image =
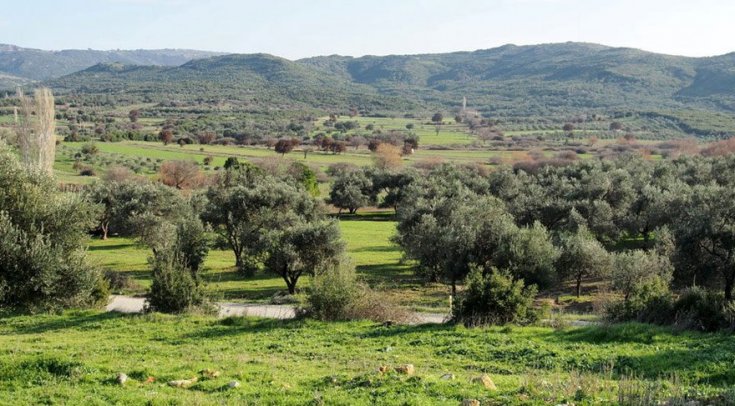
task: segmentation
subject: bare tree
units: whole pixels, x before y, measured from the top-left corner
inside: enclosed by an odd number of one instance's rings
[[[199,187],[203,182],[202,175],[199,170],[199,166],[194,162],[190,161],[179,160],[177,161],[167,161],[162,164],[159,173],[161,182],[168,186],[174,187],[181,190],[186,189],[193,189]]]
[[[389,144],[380,144],[375,151],[373,158],[375,166],[382,170],[389,170],[396,169],[401,166],[402,162],[401,155],[401,150],[396,146]]]
[[[55,155],[56,142],[55,129],[55,113],[54,98],[50,88],[37,88],[34,93],[34,99],[29,99],[19,88],[17,93],[20,103],[20,108],[16,120],[16,127],[17,141],[23,163],[31,170],[52,174]]]

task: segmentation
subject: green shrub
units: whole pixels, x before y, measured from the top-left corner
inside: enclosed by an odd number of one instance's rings
[[[176,226],[176,239],[174,248],[181,257],[187,268],[191,270],[194,274],[198,274],[209,252],[209,240],[202,223],[197,217],[187,217],[179,220]]]
[[[199,282],[195,277],[182,259],[170,254],[159,254],[153,261],[153,277],[152,284],[147,296],[149,310],[167,313],[181,313],[205,305],[205,296]]]
[[[732,309],[727,304],[722,293],[709,291],[703,288],[694,286],[685,290],[673,304],[672,313],[674,315],[676,325],[681,328],[703,331],[715,331],[732,327],[731,319],[729,309]]]
[[[495,270],[486,275],[479,269],[473,269],[466,279],[466,286],[453,310],[453,317],[454,321],[469,327],[488,325],[503,325],[509,323],[524,323],[534,321],[536,317],[531,307],[538,289],[533,285],[526,287],[522,279],[514,280],[507,271]]]
[[[673,321],[670,309],[672,304],[669,283],[671,279],[672,267],[667,258],[653,251],[647,252],[640,250],[636,250],[616,254],[612,274],[612,288],[623,295],[622,300],[613,301],[605,306],[605,314],[607,319],[611,321],[628,321],[633,320],[663,324],[669,324]]]
[[[359,299],[361,292],[364,288],[357,279],[356,273],[352,267],[344,266],[339,266],[320,275],[314,276],[308,296],[308,311],[314,318],[327,321],[338,320],[345,320],[349,318],[350,309]]]
[[[106,301],[106,287],[99,272],[87,264],[85,247],[87,234],[93,223],[98,211],[79,197],[59,193],[52,179],[40,174],[31,174],[23,168],[12,154],[0,150],[0,306],[21,310],[38,311],[56,311],[71,307],[84,307],[102,304]]]
[[[325,321],[348,320],[370,320],[378,322],[390,321],[395,322],[407,322],[412,321],[412,315],[389,299],[370,288],[358,280],[354,268],[350,266],[342,265],[331,269],[314,277],[311,287],[307,296],[307,304],[306,313],[312,317]]]
[[[722,293],[709,291],[703,288],[694,286],[685,290],[674,300],[668,290],[648,290],[650,294],[637,296],[633,301],[625,301],[621,300],[611,303],[606,309],[607,318],[612,321],[637,321],[662,325],[673,325],[682,329],[711,332],[735,328],[735,305],[726,302]]]

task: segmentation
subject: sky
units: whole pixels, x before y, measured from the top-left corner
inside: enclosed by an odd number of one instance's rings
[[[735,0],[393,0],[28,0],[22,1],[0,0],[0,42],[26,47],[46,49],[135,49],[184,48],[239,53],[264,52],[292,59],[321,55],[339,54],[351,56],[448,52],[491,48],[510,43],[520,45],[573,41],[600,43],[605,45],[632,47],[660,53],[691,56],[718,55],[735,51]]]

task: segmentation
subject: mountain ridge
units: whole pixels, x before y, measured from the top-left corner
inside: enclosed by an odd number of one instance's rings
[[[631,48],[611,47],[599,44],[567,42],[541,45],[508,45],[487,49],[446,53],[354,57],[337,55],[322,56],[292,60],[268,54],[228,54],[190,60],[178,66],[157,66],[99,65],[46,82],[60,92],[69,91],[112,94],[124,92],[128,95],[157,95],[161,100],[172,97],[178,100],[200,99],[205,96],[213,99],[244,100],[248,103],[327,109],[368,106],[372,109],[395,111],[410,111],[414,109],[457,108],[466,96],[470,107],[488,115],[521,116],[543,116],[593,111],[649,111],[667,109],[700,109],[735,112],[735,53],[703,58],[658,54]]]
[[[82,70],[101,62],[118,62],[126,64],[177,66],[193,59],[222,55],[223,53],[185,49],[158,49],[148,50],[144,49],[128,50],[97,50],[67,49],[54,51],[31,48],[25,48],[10,44],[0,44],[0,73],[17,77],[27,80],[40,81],[52,79]]]

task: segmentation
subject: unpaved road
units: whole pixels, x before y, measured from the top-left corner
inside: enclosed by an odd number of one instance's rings
[[[230,303],[222,302],[217,304],[219,308],[219,317],[240,316],[246,316],[277,319],[291,319],[296,317],[296,310],[294,306],[286,305],[250,304]],[[107,311],[125,313],[139,313],[143,312],[145,302],[145,298],[117,295],[112,295],[109,303],[106,308]],[[415,322],[411,324],[439,324],[446,321],[447,316],[436,313],[413,313]]]

